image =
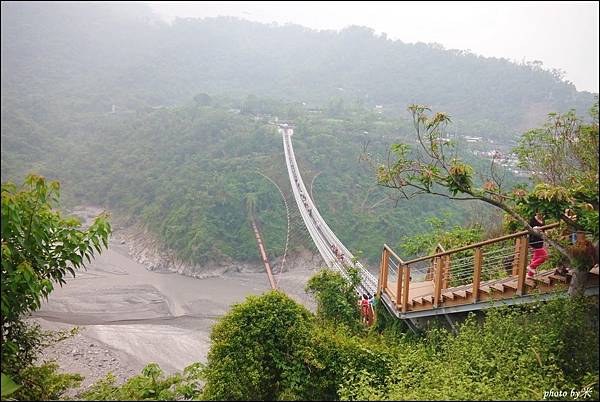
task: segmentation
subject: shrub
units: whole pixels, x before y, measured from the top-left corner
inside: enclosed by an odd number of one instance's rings
[[[354,289],[355,283],[350,283],[338,273],[327,269],[323,269],[309,280],[306,286],[305,291],[314,295],[317,302],[317,317],[321,323],[327,322],[336,324],[339,326],[344,326],[354,332],[360,331],[363,327],[360,318],[360,314],[357,295]]]
[[[226,400],[263,400],[303,398],[306,390],[306,382],[309,373],[305,360],[310,358],[310,341],[313,319],[309,311],[278,291],[271,291],[259,297],[249,296],[244,303],[235,305],[213,328],[211,335],[212,343],[205,372],[206,384],[202,396],[207,399]]]
[[[112,373],[108,373],[105,377],[94,384],[86,391],[78,396],[87,400],[177,400],[184,399],[188,400],[197,397],[200,392],[200,378],[202,366],[200,363],[195,363],[185,368],[183,372],[165,377],[158,364],[150,363],[143,369],[141,374],[133,377],[120,386],[115,385],[116,379]]]
[[[19,373],[32,364],[41,342],[38,328],[21,322],[24,315],[39,308],[43,300],[47,298],[56,283],[61,285],[66,283],[65,276],[69,273],[75,276],[75,270],[84,268],[84,259],[90,260],[95,254],[108,246],[108,239],[111,229],[109,223],[104,215],[97,218],[87,230],[80,230],[81,224],[76,218],[64,219],[54,207],[59,203],[59,182],[47,183],[44,177],[29,174],[21,187],[9,182],[1,183],[1,223],[2,257],[1,315],[2,333],[1,357],[2,371],[10,375],[15,381],[19,382]],[[50,374],[49,371],[39,367],[31,369]]]
[[[19,374],[18,381],[22,386],[14,393],[10,397],[19,400],[39,401],[48,400],[58,400],[67,389],[79,386],[83,378],[80,374],[58,373],[59,365],[53,362],[48,362],[38,366],[30,366],[24,369]]]
[[[484,322],[479,324],[473,315],[461,325],[458,334],[454,335],[442,329],[430,329],[422,340],[417,340],[405,337],[400,341],[399,348],[403,352],[395,354],[392,372],[381,382],[368,371],[355,370],[352,381],[346,381],[340,388],[340,398],[345,399],[364,398],[370,394],[389,400],[538,400],[544,398],[544,390],[579,390],[591,386],[596,399],[598,395],[598,322],[590,319],[590,314],[597,317],[597,303],[592,306],[579,300],[558,299],[545,303],[537,303],[523,307],[497,308],[488,310]]]

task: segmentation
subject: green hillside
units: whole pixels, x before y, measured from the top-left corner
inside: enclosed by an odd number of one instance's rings
[[[396,244],[403,235],[428,229],[424,218],[452,211],[455,222],[465,221],[467,205],[448,205],[440,200],[427,198],[396,204],[385,200],[387,192],[375,186],[374,173],[358,161],[366,141],[372,151],[383,153],[389,144],[415,135],[406,113],[407,105],[417,101],[448,112],[454,119],[453,130],[460,135],[476,135],[507,149],[522,129],[538,125],[549,111],[588,110],[594,95],[576,91],[574,86],[536,64],[523,65],[425,44],[408,44],[378,36],[366,27],[352,27],[339,31],[315,31],[292,25],[267,25],[229,18],[176,20],[172,25],[159,22],[143,4],[122,4],[2,3],[2,180],[16,179],[33,170],[61,180],[67,200],[100,204],[144,222],[185,260],[200,262],[216,259],[250,260],[256,258],[254,240],[246,222],[245,199],[255,193],[265,238],[273,256],[282,253],[286,222],[282,202],[271,184],[254,172],[260,170],[282,183],[286,181],[280,137],[268,120],[275,116],[296,123],[295,147],[301,168],[309,174],[321,173],[315,183],[315,200],[333,229],[352,250],[363,250],[371,263],[377,260],[382,242]]]

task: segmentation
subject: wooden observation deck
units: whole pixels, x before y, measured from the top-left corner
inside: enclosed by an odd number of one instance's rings
[[[388,246],[384,245],[380,267],[378,291],[388,309],[399,318],[408,319],[482,309],[503,304],[516,304],[555,297],[568,289],[572,274],[556,275],[554,269],[538,271],[532,279],[526,278],[526,268],[529,260],[528,231],[523,231],[448,251],[438,245],[435,254],[410,260],[405,262]],[[590,272],[585,287],[585,294],[598,294],[599,272],[597,264]],[[558,224],[543,226],[542,230],[550,230],[556,228]],[[582,233],[577,236],[579,242],[586,236]]]

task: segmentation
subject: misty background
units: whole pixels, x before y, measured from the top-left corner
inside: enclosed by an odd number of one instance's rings
[[[597,77],[597,5],[589,4],[440,4],[300,4],[294,3],[190,4],[3,2],[2,7],[2,180],[19,180],[31,170],[61,181],[64,205],[96,204],[140,225],[180,259],[202,267],[214,261],[258,261],[254,238],[247,221],[247,203],[254,202],[271,255],[283,254],[286,232],[285,209],[278,193],[257,171],[267,174],[284,187],[288,185],[275,118],[296,124],[295,149],[306,181],[314,184],[314,197],[323,216],[349,249],[364,251],[365,260],[376,263],[382,243],[398,245],[404,236],[431,230],[430,218],[437,215],[450,225],[468,222],[476,211],[470,204],[448,204],[430,197],[396,203],[377,183],[371,167],[358,161],[366,143],[374,154],[384,154],[392,142],[415,143],[415,134],[406,106],[416,102],[451,115],[450,135],[458,141],[462,156],[478,167],[489,167],[489,155],[497,151],[505,155],[507,181],[524,180],[524,174],[516,169],[509,153],[523,131],[543,125],[548,113],[574,110],[585,119],[598,94],[578,89],[560,69],[583,54],[587,76]],[[301,248],[313,247],[300,233],[294,244]],[[523,53],[504,54],[498,45]],[[560,55],[556,64],[547,55]]]
[[[351,25],[361,25],[371,27],[378,34],[385,33],[389,38],[409,43],[438,43],[449,49],[464,49],[483,56],[505,58],[519,62],[541,60],[546,67],[564,70],[566,79],[573,82],[579,91],[598,92],[599,34],[599,15],[598,2],[531,2],[349,2],[242,2],[157,2],[146,2],[163,20],[172,22],[176,18],[197,18],[223,16],[233,16],[263,23],[298,24],[314,29],[332,29],[339,30]]]

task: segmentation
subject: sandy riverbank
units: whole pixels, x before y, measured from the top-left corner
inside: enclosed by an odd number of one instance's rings
[[[128,249],[116,233],[110,243],[110,247],[88,265],[88,269],[78,273],[76,278],[68,278],[66,286],[56,288],[42,308],[33,315],[33,319],[47,329],[61,329],[79,326],[79,333],[45,350],[40,360],[56,360],[64,372],[79,372],[86,377],[81,388],[85,388],[111,371],[121,381],[137,373],[149,362],[157,362],[167,373],[179,370],[196,361],[205,361],[210,345],[210,331],[217,318],[227,312],[232,304],[243,301],[247,296],[260,294],[269,289],[267,276],[258,264],[254,272],[236,272],[235,267],[221,276],[202,279],[192,278],[174,273],[151,272],[130,257]],[[315,273],[321,261],[315,257],[313,265],[289,263],[290,270],[279,275],[279,286],[293,298],[312,309],[315,305],[303,290],[307,279]]]

